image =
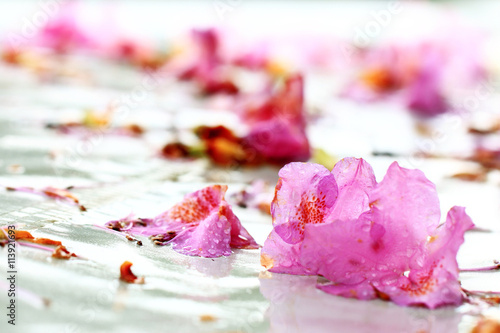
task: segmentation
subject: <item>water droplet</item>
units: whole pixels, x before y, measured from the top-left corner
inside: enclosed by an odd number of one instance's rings
[[[416,264],[420,267],[423,267],[425,262],[425,257],[422,255],[420,254],[415,256],[415,260]]]
[[[385,276],[381,279],[381,283],[384,285],[391,285],[397,282],[397,276],[393,275],[387,275],[389,276]]]
[[[388,269],[388,267],[387,266],[383,264],[379,264],[378,266],[377,264],[377,269],[381,271],[387,271]]]
[[[366,232],[369,232],[371,228],[371,225],[369,224],[365,224],[361,227],[362,231]]]

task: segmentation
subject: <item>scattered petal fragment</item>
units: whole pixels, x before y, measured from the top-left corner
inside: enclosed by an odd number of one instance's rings
[[[124,261],[120,267],[120,280],[121,280],[128,283],[139,284],[143,284],[146,282],[145,281],[144,277],[137,277],[131,270],[132,263],[128,261]]]
[[[227,190],[227,186],[213,185],[194,192],[185,196],[184,200],[163,213],[152,219],[135,219],[131,216],[115,221],[111,221],[106,224],[108,228],[120,231],[125,231],[133,235],[142,235],[149,236],[156,245],[164,245],[171,244],[174,250],[185,255],[207,257],[227,256],[231,254],[231,248],[246,249],[257,249],[258,245],[252,237],[241,224],[239,220],[234,214],[229,204],[225,201],[224,196]]]

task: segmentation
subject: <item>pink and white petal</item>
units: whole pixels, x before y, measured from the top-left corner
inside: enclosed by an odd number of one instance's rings
[[[231,226],[230,241],[230,248],[247,249],[258,249],[259,245],[243,226],[238,218],[234,213],[228,203],[224,201],[221,206],[221,210],[229,222]]]
[[[380,239],[384,237],[384,232],[369,220],[369,215],[365,214],[359,220],[347,221],[337,221],[331,224],[313,225],[306,226],[304,237],[300,251],[300,262],[307,273],[322,275],[334,283],[357,284],[365,280],[385,280],[389,278],[393,279],[404,272],[406,263],[390,262],[386,260],[390,255],[387,248],[378,248]]]
[[[351,186],[354,184],[358,184],[359,186],[368,190],[372,188],[376,185],[376,179],[371,165],[361,158],[347,157],[336,163],[331,173],[335,176],[335,178],[340,192],[345,186]]]
[[[216,209],[217,212],[227,190],[227,185],[212,185],[188,194],[181,201],[165,212],[157,216],[155,219],[158,223],[163,222],[164,224],[176,222],[185,224],[186,225],[197,225],[211,213]]]
[[[316,224],[325,223],[325,219],[335,202],[337,195],[337,187],[333,175],[322,165],[310,163],[299,163],[295,162],[287,165],[280,170],[279,174],[280,178],[276,187],[275,197],[271,206],[274,229],[264,244],[262,252],[266,262],[273,263],[264,266],[275,267],[272,271],[277,272],[295,274],[306,274],[299,264],[299,248],[303,237],[305,225],[311,223]]]
[[[439,224],[440,218],[440,210],[439,201],[435,186],[420,170],[401,168],[395,161],[389,168],[385,177],[373,190],[370,194],[370,204],[373,221],[385,228],[388,234],[393,250],[406,255],[400,260],[408,260],[408,256],[412,256],[411,250],[417,250]],[[408,251],[408,255],[404,252]]]
[[[464,208],[455,206],[448,212],[446,223],[438,229],[435,235],[431,237],[427,247],[429,254],[422,268],[412,269],[408,277],[404,276],[399,279],[396,285],[392,286],[381,286],[380,289],[387,294],[388,294],[392,301],[400,305],[424,305],[430,308],[434,308],[445,305],[460,305],[463,300],[463,295],[458,278],[459,270],[456,258],[459,248],[464,241],[464,232],[474,227],[471,219],[465,212]]]
[[[271,206],[274,226],[285,223],[297,221],[303,215],[309,215],[311,209],[309,209],[309,202],[315,198],[322,211],[326,213],[333,207],[338,193],[337,186],[333,175],[323,166],[318,164],[294,162],[286,165],[279,172],[279,180],[277,185],[274,199]]]
[[[172,248],[176,251],[185,255],[205,257],[210,258],[222,256],[227,256],[231,254],[230,242],[231,240],[231,225],[224,213],[225,208],[221,207],[219,211],[213,212],[196,227],[186,232],[182,232],[172,240]]]
[[[369,199],[368,194],[376,184],[375,176],[372,168],[367,162],[362,159],[352,158],[345,158],[338,162],[332,170],[334,176],[339,190],[338,198],[334,208],[328,219],[331,220],[347,220],[356,219],[364,212],[369,210]]]
[[[261,264],[267,269],[272,272],[279,273],[284,273],[298,275],[309,275],[302,266],[299,261],[300,243],[296,244],[292,244],[285,242],[277,232],[273,229],[265,242],[261,252]]]

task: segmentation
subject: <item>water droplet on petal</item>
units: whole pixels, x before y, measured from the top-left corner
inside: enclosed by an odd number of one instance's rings
[[[369,224],[364,224],[361,228],[363,232],[369,232],[371,228],[371,225]]]

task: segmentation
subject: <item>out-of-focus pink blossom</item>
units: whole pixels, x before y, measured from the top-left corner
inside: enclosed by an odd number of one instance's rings
[[[58,53],[67,53],[75,50],[95,47],[95,41],[78,21],[78,2],[74,1],[71,1],[64,4],[62,4],[57,15],[50,20],[46,25],[39,30],[34,40],[36,46],[48,48]]]
[[[451,110],[449,99],[453,96],[449,95],[453,89],[471,87],[485,74],[480,64],[480,37],[465,31],[464,36],[470,43],[455,38],[456,32],[452,34],[447,33],[435,39],[411,44],[404,44],[384,46],[366,50],[361,53],[359,63],[355,63],[359,68],[356,79],[348,83],[341,95],[363,102],[368,102],[390,97],[394,97],[401,100],[412,112],[424,116],[433,116]]]
[[[255,124],[250,132],[245,138],[245,142],[267,161],[271,163],[282,165],[291,161],[307,161],[311,156],[309,143],[304,130],[297,127],[288,122],[281,119],[276,119],[262,122]]]
[[[184,197],[183,201],[175,205],[165,212],[152,219],[135,219],[131,216],[115,221],[111,221],[106,224],[107,227],[118,231],[125,231],[134,235],[141,235],[152,236],[151,239],[158,245],[172,244],[172,248],[179,253],[192,256],[211,257],[227,256],[231,254],[231,248],[246,249],[257,249],[258,245],[252,237],[241,224],[239,220],[232,211],[231,206],[225,201],[224,196],[227,190],[227,186],[213,185],[189,194]]]
[[[418,114],[426,116],[432,116],[446,112],[450,108],[443,91],[442,77],[446,60],[441,53],[430,45],[423,45],[421,54],[420,65],[413,78],[409,83],[407,89],[407,94],[406,98],[408,108]]]
[[[250,124],[251,130],[245,139],[245,142],[267,160],[279,163],[286,163],[292,161],[305,161],[310,158],[310,149],[308,140],[305,132],[306,124],[303,93],[304,85],[302,76],[299,74],[295,74],[286,78],[282,88],[277,91],[272,93],[263,103],[256,106],[251,105],[247,105],[244,109],[241,115],[243,119],[246,123]]]
[[[273,198],[274,192],[274,188],[267,182],[261,179],[257,179],[247,186],[241,191],[234,194],[231,198],[238,206],[245,208],[254,208],[258,209],[267,214],[270,214],[270,206]]]
[[[347,158],[336,164],[332,172],[317,164],[292,163],[282,168],[271,208],[274,228],[262,248],[262,264],[273,272],[323,276],[332,282],[318,286],[323,290],[336,295],[361,299],[387,298],[400,305],[424,305],[430,308],[446,305],[459,305],[463,298],[459,282],[456,255],[465,231],[474,226],[462,207],[452,207],[444,225],[439,227],[440,217],[439,200],[434,186],[421,171],[402,168],[393,162],[382,182],[376,183],[372,168],[363,159]]]
[[[224,64],[221,58],[219,48],[219,35],[215,29],[208,29],[204,30],[193,30],[192,35],[195,48],[195,62],[180,72],[178,76],[180,80],[192,80],[198,83],[201,89],[201,92],[207,95],[222,93],[233,95],[239,93],[239,88],[227,76],[224,70]]]

